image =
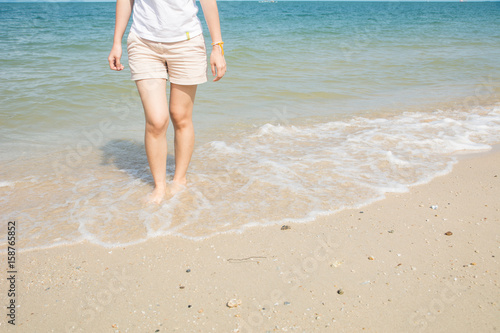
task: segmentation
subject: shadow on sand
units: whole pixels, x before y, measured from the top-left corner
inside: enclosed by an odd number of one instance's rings
[[[101,165],[115,164],[116,168],[127,173],[132,177],[139,179],[145,182],[153,184],[153,179],[149,167],[144,144],[133,140],[115,139],[108,142],[99,148],[103,151],[103,156]],[[167,179],[172,178],[175,168],[175,163],[174,156],[168,153],[167,160]]]

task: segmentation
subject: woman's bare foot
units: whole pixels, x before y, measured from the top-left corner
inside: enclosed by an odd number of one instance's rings
[[[164,186],[162,187],[156,186],[154,190],[146,197],[146,203],[151,203],[160,204],[163,200],[165,196],[166,192],[166,187]]]
[[[185,189],[186,189],[187,182],[186,180],[182,181],[178,181],[174,180],[170,183],[169,188],[169,193],[172,197],[173,196],[179,192],[180,192]]]

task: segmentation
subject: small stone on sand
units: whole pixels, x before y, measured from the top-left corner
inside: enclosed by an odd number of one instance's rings
[[[239,299],[232,299],[230,300],[226,303],[227,307],[232,308],[236,307],[242,304],[242,301]]]
[[[329,266],[336,268],[340,266],[341,264],[342,266],[342,262],[338,261],[336,261],[330,264],[332,265]]]

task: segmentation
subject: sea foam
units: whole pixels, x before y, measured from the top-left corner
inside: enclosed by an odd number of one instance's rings
[[[450,172],[458,153],[484,151],[500,141],[500,119],[499,106],[488,110],[476,109],[469,112],[445,111],[406,113],[385,118],[354,117],[348,120],[334,121],[305,126],[289,126],[266,124],[249,133],[243,132],[227,141],[212,141],[199,146],[194,153],[189,176],[190,186],[159,206],[144,207],[140,201],[151,189],[150,179],[144,175],[148,173],[144,159],[127,156],[122,149],[119,156],[129,162],[102,164],[98,155],[88,159],[85,166],[64,178],[48,175],[27,179],[20,182],[2,181],[2,202],[11,217],[18,219],[23,228],[23,249],[41,248],[84,241],[107,247],[132,245],[154,237],[172,235],[199,241],[220,233],[241,232],[251,227],[294,222],[302,223],[314,220],[319,215],[331,214],[347,208],[358,207],[383,198],[387,192],[405,192],[413,185],[425,183],[437,176]],[[18,199],[24,196],[30,197],[29,204]]]

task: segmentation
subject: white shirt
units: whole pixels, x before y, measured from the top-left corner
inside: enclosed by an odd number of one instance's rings
[[[202,33],[202,25],[197,15],[198,9],[195,0],[135,0],[133,7],[133,22],[130,30],[140,37],[149,40],[159,42],[175,42],[190,39]]]

